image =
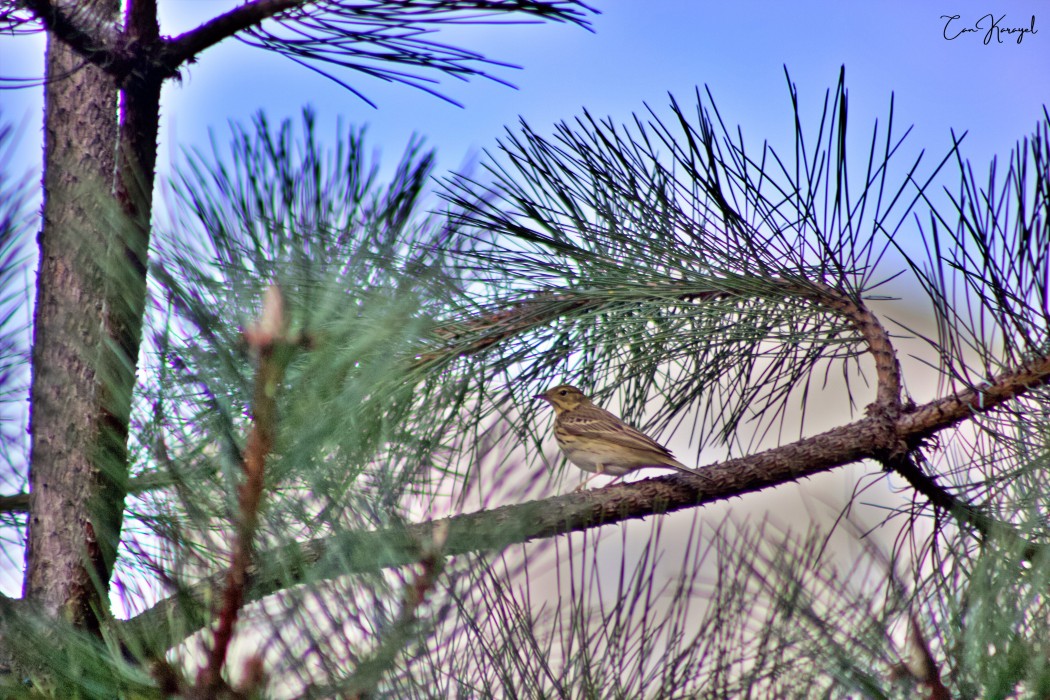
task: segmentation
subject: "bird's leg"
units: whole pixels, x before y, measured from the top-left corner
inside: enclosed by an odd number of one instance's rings
[[[578,492],[582,491],[587,484],[592,480],[598,476],[602,476],[605,472],[604,465],[600,464],[596,466],[595,473],[591,476],[586,479],[574,489],[574,492]]]
[[[575,486],[574,492],[580,492],[584,490],[586,485],[598,475],[596,474],[586,479],[576,487]]]

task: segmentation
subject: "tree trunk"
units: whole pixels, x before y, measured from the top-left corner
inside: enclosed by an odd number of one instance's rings
[[[97,631],[100,612],[108,610],[107,586],[112,569],[120,530],[127,470],[122,447],[114,451],[115,436],[107,435],[112,421],[107,408],[109,391],[100,372],[104,354],[110,351],[106,339],[108,257],[112,255],[115,206],[113,197],[118,123],[118,88],[101,69],[87,63],[62,42],[49,34],[46,65],[44,195],[32,360],[30,493],[24,598],[49,616],[60,616],[77,626]],[[79,9],[114,23],[119,15],[119,0],[86,0]]]

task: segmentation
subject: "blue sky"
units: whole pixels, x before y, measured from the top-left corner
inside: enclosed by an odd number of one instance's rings
[[[884,119],[891,91],[896,93],[898,124],[915,124],[914,140],[936,154],[949,147],[949,129],[969,131],[965,151],[978,164],[1007,149],[1032,130],[1050,93],[1050,1],[1038,0],[911,2],[703,2],[699,0],[594,0],[593,33],[563,25],[465,28],[438,38],[523,67],[497,73],[519,87],[516,91],[485,80],[442,82],[446,92],[465,106],[455,107],[416,90],[349,75],[350,79],[379,106],[376,110],[333,83],[284,59],[230,40],[210,50],[185,71],[185,81],[165,88],[159,166],[163,177],[181,147],[206,146],[209,128],[224,142],[228,120],[246,121],[261,108],[273,119],[296,117],[307,103],[317,110],[324,135],[330,135],[336,118],[369,125],[370,141],[391,165],[412,133],[419,133],[438,151],[440,169],[452,169],[487,147],[521,115],[543,133],[556,121],[573,118],[585,107],[594,114],[626,121],[647,102],[665,116],[668,91],[688,103],[695,85],[709,85],[724,116],[754,138],[788,136],[788,95],[782,68],[786,65],[804,100],[818,109],[824,90],[834,85],[841,64],[846,66],[854,128],[867,129],[875,118]],[[41,88],[1,92],[4,119],[24,127],[15,162],[6,165],[17,171],[39,167]],[[160,0],[163,34],[177,34],[238,3],[209,0]],[[26,77],[41,75],[42,38],[4,37],[0,39],[0,75]],[[984,33],[968,33],[950,42],[944,39],[945,15],[961,15],[951,28],[970,26],[991,11],[1003,26],[1028,26],[1034,13],[1038,33],[984,44]]]

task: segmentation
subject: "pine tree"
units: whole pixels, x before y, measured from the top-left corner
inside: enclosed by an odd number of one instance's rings
[[[436,697],[1045,697],[1050,694],[1047,515],[1050,383],[1050,114],[985,179],[964,157],[960,139],[943,159],[929,163],[894,129],[893,114],[854,147],[843,74],[814,126],[802,119],[798,91],[789,83],[796,140],[785,148],[754,144],[699,91],[692,105],[648,110],[626,125],[585,114],[545,135],[526,124],[508,134],[480,173],[443,177],[440,209],[428,193],[433,156],[411,142],[389,182],[380,182],[359,130],[345,128],[334,151],[323,148],[308,111],[300,128],[259,119],[235,129],[228,149],[189,156],[176,177],[177,218],[152,232],[143,376],[127,406],[126,443],[104,442],[96,469],[117,462],[119,536],[87,571],[96,607],[116,592],[129,602],[129,620],[80,602],[65,615],[25,602],[2,601],[5,646],[29,681],[7,677],[5,691],[59,697]],[[569,380],[653,436],[688,435],[696,456],[714,455],[700,476],[673,474],[576,494],[550,478],[562,469],[548,438],[549,418],[530,397]],[[708,519],[722,500],[792,484],[834,470],[849,470],[857,489],[830,527],[791,517]],[[119,290],[141,284],[142,222],[119,195],[96,213],[139,255],[97,258],[100,277]],[[851,512],[888,483],[900,492],[873,526]],[[814,431],[812,414],[824,402],[846,417],[828,430]],[[128,369],[102,364],[103,394],[117,396]],[[903,350],[926,358],[937,388],[925,389]],[[0,209],[6,242],[20,226],[16,207]],[[919,307],[935,319],[930,334],[906,321]],[[884,548],[872,530],[894,533]]]

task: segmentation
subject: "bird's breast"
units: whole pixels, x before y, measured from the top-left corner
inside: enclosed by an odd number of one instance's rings
[[[633,469],[620,464],[616,455],[611,454],[607,451],[585,444],[585,441],[570,441],[559,442],[563,452],[568,460],[577,467],[588,472],[600,472],[618,477],[629,472]]]

